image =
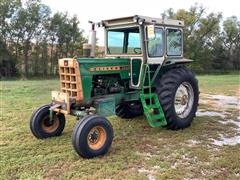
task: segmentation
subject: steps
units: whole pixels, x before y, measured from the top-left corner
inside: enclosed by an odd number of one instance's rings
[[[167,125],[167,122],[165,118],[164,113],[160,104],[158,97],[155,93],[147,94],[142,94],[141,92],[140,97],[144,111],[144,113],[150,126],[153,127],[158,127]]]
[[[148,93],[144,93],[144,86],[145,80],[143,77],[142,84],[142,92],[140,95],[140,99],[143,107],[144,113],[148,122],[151,127],[158,127],[167,125],[167,121],[166,121],[164,113],[158,98],[157,94],[151,92],[151,86],[150,73],[150,69],[148,64],[145,64],[145,67],[147,71],[148,81],[149,87],[149,91]]]

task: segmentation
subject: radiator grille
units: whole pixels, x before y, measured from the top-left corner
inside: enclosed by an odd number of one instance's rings
[[[82,101],[83,99],[82,84],[79,66],[79,64],[76,59],[72,59],[67,58],[63,59],[60,59],[59,62],[59,68],[61,87],[61,91],[65,93],[68,93],[71,99],[75,99],[77,101]]]

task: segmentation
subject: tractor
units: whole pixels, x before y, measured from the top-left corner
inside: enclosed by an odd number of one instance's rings
[[[61,91],[52,91],[52,99],[51,103],[40,107],[32,113],[30,120],[30,128],[34,136],[40,139],[61,135],[64,129],[66,115],[76,116],[77,122],[73,130],[72,137],[72,144],[78,155],[84,158],[91,158],[106,154],[111,146],[113,138],[113,129],[111,123],[106,117],[116,115],[123,119],[131,119],[135,117],[144,115],[148,123],[151,127],[164,127],[173,130],[183,129],[189,126],[195,116],[197,109],[199,97],[199,93],[198,82],[193,72],[185,66],[193,61],[183,57],[183,21],[157,18],[136,15],[134,16],[117,18],[106,20],[99,22],[91,22],[91,27],[88,43],[83,45],[83,57],[79,58],[64,58],[58,60]],[[96,32],[95,28],[103,28],[105,33],[105,53],[104,58],[95,57],[96,41]]]

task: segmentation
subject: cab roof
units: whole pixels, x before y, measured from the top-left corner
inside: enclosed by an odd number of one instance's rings
[[[184,21],[170,19],[166,19],[156,18],[144,16],[138,15],[133,16],[123,17],[111,19],[106,20],[102,20],[100,23],[105,27],[111,27],[124,25],[139,24],[143,23],[146,24],[163,25],[169,26],[182,27],[184,26]]]

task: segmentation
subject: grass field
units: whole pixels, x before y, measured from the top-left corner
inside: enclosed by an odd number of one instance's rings
[[[200,112],[189,128],[177,131],[172,131],[162,128],[150,128],[147,123],[144,117],[139,117],[128,121],[120,119],[115,116],[110,117],[114,130],[114,138],[112,146],[108,154],[102,157],[91,159],[84,159],[78,156],[73,149],[71,142],[71,135],[73,127],[76,122],[74,117],[67,117],[67,123],[62,136],[43,140],[36,139],[31,133],[29,127],[29,118],[33,110],[43,104],[50,102],[50,90],[58,90],[59,84],[58,80],[20,81],[2,81],[0,90],[1,96],[0,147],[0,179],[87,179],[152,179],[194,179],[240,179],[240,144],[236,143],[240,140],[239,109],[239,104],[240,80],[238,75],[223,75],[219,76],[198,76],[201,93]]]

